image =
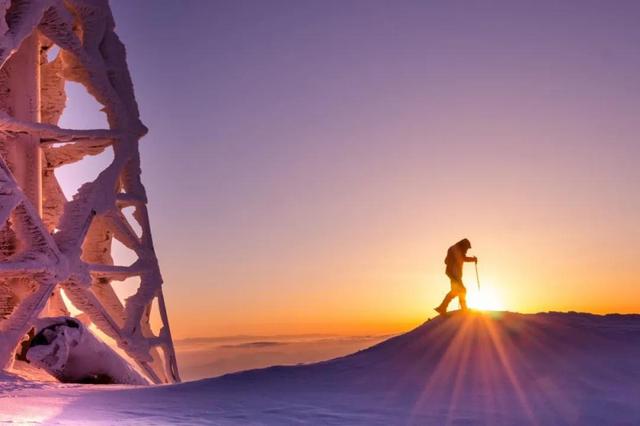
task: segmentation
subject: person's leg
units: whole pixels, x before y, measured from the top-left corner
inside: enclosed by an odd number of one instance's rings
[[[467,310],[466,295],[466,287],[465,289],[463,285],[463,290],[459,292],[458,296],[459,298],[460,305],[462,310]]]
[[[441,313],[445,313],[449,304],[454,298],[458,296],[458,287],[455,283],[455,279],[450,277],[451,281],[451,290],[447,294],[442,302],[435,310]]]
[[[436,310],[441,310],[446,312],[448,306],[452,299],[456,297],[456,295],[453,290],[448,293],[447,294],[442,302]]]
[[[452,289],[452,293],[455,293],[457,297],[458,295],[461,310],[467,310],[466,297],[466,288],[463,283],[460,279],[452,279],[451,283]]]

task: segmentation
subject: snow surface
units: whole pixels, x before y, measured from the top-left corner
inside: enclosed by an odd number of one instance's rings
[[[456,313],[432,320],[409,332],[352,355],[314,364],[253,370],[189,383],[146,387],[69,385],[28,381],[6,374],[0,376],[0,422],[60,424],[365,424],[578,424],[582,425],[621,424],[640,424],[640,315],[595,315],[571,313],[519,314]]]

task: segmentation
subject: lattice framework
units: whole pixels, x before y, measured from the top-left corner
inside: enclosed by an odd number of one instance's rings
[[[153,244],[147,209],[147,197],[140,178],[139,140],[148,131],[141,122],[126,61],[125,48],[114,31],[115,25],[107,0],[0,0],[0,337],[0,367],[11,363],[15,348],[38,316],[69,315],[69,310],[60,290],[81,313],[81,320],[92,323],[115,342],[152,383],[164,383],[180,381],[161,285],[162,280]],[[66,102],[65,81],[79,82],[102,105],[109,124],[109,129],[84,130],[64,129],[57,126]],[[84,183],[70,201],[65,198],[55,174],[57,168],[100,153],[113,148],[114,160],[91,182]],[[112,243],[115,238],[134,252],[139,259],[129,266],[113,265]],[[112,283],[139,276],[140,284],[135,294],[121,302]],[[149,318],[155,300],[163,326],[157,336],[153,333]],[[122,211],[134,207],[133,219],[138,225],[134,228]],[[48,53],[55,45],[61,49],[54,59],[48,60]]]

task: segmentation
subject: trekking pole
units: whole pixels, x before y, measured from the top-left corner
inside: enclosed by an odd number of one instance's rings
[[[476,260],[475,265],[476,276],[478,289],[480,292],[480,286],[478,270],[477,262]]]

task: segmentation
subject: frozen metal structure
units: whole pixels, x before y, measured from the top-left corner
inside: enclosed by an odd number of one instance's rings
[[[0,369],[11,365],[18,346],[39,317],[70,316],[70,302],[76,311],[76,318],[86,325],[93,325],[116,343],[124,359],[152,383],[168,383],[180,381],[161,285],[162,279],[154,250],[146,206],[147,198],[140,177],[139,139],[148,131],[141,122],[126,61],[125,48],[114,31],[114,20],[107,0],[0,0]],[[66,104],[65,81],[81,83],[104,109],[110,129],[84,130],[64,129],[56,126]],[[56,178],[56,169],[112,148],[114,160],[91,182],[84,183],[70,201],[66,199]],[[116,239],[138,256],[132,265],[114,265],[111,245]],[[112,284],[132,277],[139,279],[137,291],[125,300],[119,300]],[[155,335],[150,323],[151,310],[156,309],[163,325]],[[124,209],[134,210],[130,217],[122,213]]]

